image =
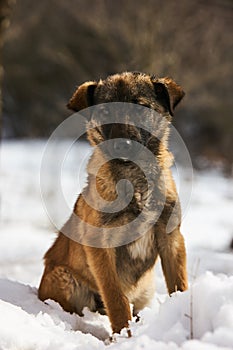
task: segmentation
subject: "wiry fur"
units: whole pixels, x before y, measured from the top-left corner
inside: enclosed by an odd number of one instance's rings
[[[88,138],[91,144],[95,145],[112,137],[134,137],[152,151],[157,160],[157,166],[152,166],[144,160],[143,166],[147,168],[149,176],[154,182],[153,189],[149,191],[143,172],[132,162],[125,163],[119,160],[111,160],[103,165],[94,177],[94,170],[106,156],[100,149],[96,148],[88,164],[88,185],[78,198],[74,207],[74,211],[83,221],[101,228],[119,227],[119,236],[116,241],[124,235],[120,228],[137,217],[146,203],[149,204],[148,219],[152,213],[151,208],[155,211],[160,208],[160,195],[165,195],[165,204],[158,220],[149,231],[135,241],[115,248],[96,248],[81,244],[67,237],[61,232],[52,246],[45,255],[45,269],[39,289],[39,299],[44,300],[50,298],[60,303],[65,310],[82,314],[83,307],[87,306],[93,311],[106,312],[110,319],[113,332],[120,332],[123,327],[128,327],[128,322],[131,318],[129,303],[133,304],[135,315],[150,302],[154,292],[153,269],[158,255],[160,256],[169,294],[177,290],[184,291],[187,287],[186,264],[186,256],[183,238],[180,232],[180,215],[179,204],[173,214],[173,219],[176,225],[171,233],[167,234],[166,227],[174,207],[178,202],[178,197],[170,169],[172,158],[167,149],[168,125],[174,110],[184,94],[180,86],[169,78],[158,79],[144,74],[127,72],[109,77],[102,81],[85,83],[78,88],[68,104],[69,108],[78,111],[91,105],[112,102],[127,102],[145,105],[163,115],[161,124],[156,126],[161,142],[148,133],[144,133],[136,127],[125,125],[116,129],[112,126],[104,128],[95,121],[95,116],[89,123]],[[119,213],[104,213],[91,208],[84,199],[83,194],[89,197],[90,203],[97,204],[97,199],[94,194],[94,186],[105,200],[112,201],[117,198],[116,185],[121,178],[127,178],[134,186],[134,192],[133,197],[128,206]],[[71,236],[78,232],[83,237],[83,241],[88,243],[93,237],[81,222],[77,225],[72,217],[63,228],[69,231]],[[102,239],[107,247],[108,238],[103,235]],[[137,232],[144,233],[140,224]]]

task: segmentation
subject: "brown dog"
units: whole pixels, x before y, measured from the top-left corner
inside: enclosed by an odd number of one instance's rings
[[[88,165],[88,185],[78,198],[74,207],[74,212],[81,220],[76,222],[73,216],[68,220],[52,246],[45,255],[45,269],[39,289],[39,299],[44,300],[50,298],[58,302],[67,311],[81,314],[85,305],[92,311],[106,312],[110,319],[113,332],[119,333],[122,328],[129,326],[128,322],[131,318],[130,303],[133,303],[133,314],[135,315],[148,304],[154,294],[153,279],[153,270],[158,254],[161,259],[163,271],[169,293],[179,290],[183,291],[187,289],[186,260],[184,241],[180,231],[180,220],[179,201],[170,169],[172,158],[167,149],[168,125],[174,109],[184,95],[182,89],[170,78],[159,79],[145,74],[128,72],[114,75],[98,82],[87,82],[79,86],[67,106],[74,111],[79,111],[93,105],[101,105],[102,116],[107,120],[109,113],[107,102],[126,102],[138,106],[142,105],[149,108],[142,108],[140,117],[146,124],[148,118],[144,111],[150,112],[157,111],[161,117],[161,121],[155,125],[149,125],[158,133],[158,138],[148,131],[127,122],[131,116],[126,116],[125,123],[99,124],[94,110],[88,122],[88,138],[92,146],[100,145],[103,141],[114,139],[107,150],[96,147]],[[108,212],[95,209],[99,200],[95,195],[94,186],[105,201],[114,201],[117,197],[116,185],[120,179],[128,179],[134,186],[132,198],[126,207],[117,212]],[[121,228],[134,220],[142,212],[143,208],[147,208],[147,220],[161,205],[161,198],[165,198],[162,209],[155,223],[146,232],[142,222],[133,228],[143,236],[122,244],[127,233]],[[156,165],[152,166],[140,150],[136,148],[136,157],[142,158],[149,178],[153,180],[150,190],[144,173],[136,163],[126,157],[132,146],[130,139],[150,150],[156,158]],[[100,229],[116,228],[118,233],[111,239],[104,234],[95,241],[95,233],[89,232],[85,222]],[[171,232],[167,234],[167,225],[171,216],[174,224]],[[75,238],[77,233],[82,239],[85,244],[79,244]],[[95,176],[92,170],[102,163]],[[110,160],[106,161],[108,152],[113,156]],[[86,201],[87,196],[91,201]],[[135,157],[134,151],[131,157]]]

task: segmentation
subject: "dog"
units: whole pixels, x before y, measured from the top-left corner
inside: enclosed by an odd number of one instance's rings
[[[126,327],[130,337],[129,321],[151,301],[154,293],[153,268],[159,255],[169,294],[187,289],[186,254],[184,240],[180,232],[180,216],[179,199],[171,172],[172,158],[167,148],[167,140],[169,132],[169,125],[175,108],[184,96],[182,88],[170,78],[159,78],[138,72],[125,72],[120,74],[111,75],[104,80],[86,82],[79,86],[68,103],[68,109],[80,113],[90,106],[100,106],[100,113],[107,120],[109,116],[108,106],[113,102],[136,107],[139,122],[143,117],[146,125],[148,112],[156,112],[160,117],[159,125],[150,125],[150,131],[133,124],[134,114],[127,118],[124,123],[113,123],[115,116],[111,115],[111,123],[100,124],[95,116],[95,107],[87,118],[87,136],[90,144],[96,148],[87,166],[88,184],[75,202],[73,213],[80,219],[76,222],[73,215],[65,224],[54,243],[45,255],[45,267],[38,292],[40,300],[52,299],[59,303],[66,311],[82,315],[83,308],[87,307],[92,311],[107,314],[110,320],[113,333],[119,333]],[[107,202],[114,202],[117,197],[117,183],[123,179],[129,180],[133,186],[133,193],[125,207],[117,212],[113,210],[109,213],[98,207],[99,203],[95,191]],[[156,160],[156,165],[152,166],[145,156],[141,157],[150,182],[150,189],[143,171],[137,163],[137,156],[140,159],[140,144],[143,148],[142,155],[146,147]],[[138,217],[148,203],[146,218],[133,227],[134,232],[129,232],[122,229]],[[110,236],[96,234],[100,239],[95,242],[95,232],[90,233],[85,223],[100,230],[114,229],[117,234]],[[163,204],[156,221],[147,227],[143,226],[160,206],[161,197]],[[135,141],[139,148],[132,152],[131,159],[127,159],[127,154],[132,147],[131,139]],[[99,147],[105,140],[114,140],[106,150]],[[167,226],[172,217],[172,231],[167,233]],[[131,234],[136,238],[130,241],[126,238]],[[80,242],[75,239],[76,233],[80,236]],[[152,132],[159,133],[157,138]],[[131,313],[130,303],[134,307]],[[98,168],[97,174],[92,170]],[[110,245],[112,236],[114,244]]]

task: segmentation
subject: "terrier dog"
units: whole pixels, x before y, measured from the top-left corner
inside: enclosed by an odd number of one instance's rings
[[[134,317],[149,303],[154,294],[153,269],[159,254],[169,294],[187,289],[186,256],[184,240],[180,232],[180,213],[178,196],[171,172],[172,158],[167,148],[167,140],[169,132],[169,124],[175,108],[184,96],[183,89],[170,78],[159,78],[136,72],[127,72],[120,74],[116,74],[98,82],[90,81],[79,86],[68,103],[68,107],[75,112],[81,111],[91,106],[100,106],[99,112],[105,122],[100,124],[94,108],[87,120],[87,134],[90,144],[95,147],[87,168],[88,176],[88,184],[78,198],[74,206],[73,214],[63,228],[52,246],[45,255],[45,268],[39,289],[40,300],[52,299],[60,303],[64,310],[81,315],[85,305],[92,311],[107,314],[110,320],[113,333],[119,333],[126,326],[130,337],[129,322],[132,318],[130,304],[132,304]],[[126,206],[117,211],[105,212],[96,195],[96,190],[105,202],[115,202],[118,196],[116,183],[126,178],[134,187]],[[118,112],[125,121],[119,120],[117,114],[113,116],[109,103],[120,103],[136,108],[135,118],[141,123],[139,128],[134,121],[134,113]],[[132,233],[125,230],[142,212],[145,207],[147,215],[136,225],[132,226]],[[161,117],[155,122],[150,122],[150,129],[142,127],[150,120],[150,112],[154,112]],[[144,152],[146,147],[156,160],[154,166]],[[108,140],[113,140],[107,149],[101,149],[101,144]],[[99,230],[95,237],[94,229],[89,231],[87,224]],[[127,198],[128,182],[122,190]],[[115,229],[111,235],[106,235],[107,229]],[[171,231],[167,232],[167,226],[172,220]],[[157,220],[149,220],[158,211]],[[140,168],[141,164],[145,167],[147,174]],[[136,239],[127,240],[130,234]],[[150,226],[145,226],[149,221],[154,223]],[[133,142],[138,145],[133,151]],[[142,163],[137,164],[137,158],[141,159]],[[78,234],[81,240],[75,239]],[[73,216],[79,217],[77,222]],[[111,113],[111,123],[108,119]],[[92,170],[98,168],[98,173]],[[88,203],[85,198],[89,198]]]

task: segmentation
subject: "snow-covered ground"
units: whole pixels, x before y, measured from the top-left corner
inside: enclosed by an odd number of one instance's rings
[[[1,146],[1,170],[0,174],[1,206],[0,241],[0,350],[27,350],[36,349],[40,350],[105,349],[107,345],[104,341],[110,333],[110,325],[107,317],[84,310],[84,318],[64,312],[59,305],[52,301],[43,304],[37,297],[37,289],[43,269],[43,255],[55,237],[54,228],[48,218],[40,195],[40,168],[45,142],[41,141],[5,142]],[[189,188],[193,186],[189,209],[185,208],[185,216],[181,227],[186,240],[190,289],[184,293],[174,293],[171,298],[167,296],[163,277],[159,263],[155,271],[156,293],[150,308],[144,309],[141,313],[141,321],[137,324],[133,320],[131,326],[133,337],[129,339],[124,333],[116,337],[116,342],[108,346],[112,349],[202,350],[233,349],[233,255],[229,248],[230,242],[233,236],[233,179],[226,179],[217,173],[194,173],[193,184],[187,176],[180,184]],[[84,142],[74,146],[64,162],[61,179],[65,197],[71,208],[77,194],[85,181],[84,167],[90,149]],[[53,215],[63,217],[56,205],[56,188],[54,171],[48,168],[46,201],[56,209]],[[59,154],[60,145],[54,153],[54,162]]]

